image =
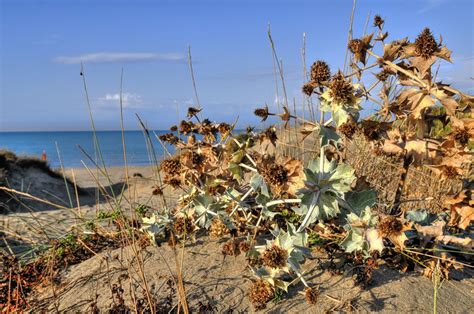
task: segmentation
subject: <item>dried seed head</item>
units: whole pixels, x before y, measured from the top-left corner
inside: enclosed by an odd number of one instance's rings
[[[217,218],[213,220],[209,229],[209,233],[211,237],[219,238],[230,233],[230,231],[224,223],[218,218]]]
[[[179,142],[179,138],[173,134],[172,133],[169,133],[161,135],[160,134],[159,138],[161,141],[171,143],[169,144],[174,145],[178,143]]]
[[[181,187],[182,183],[182,182],[179,178],[166,175],[163,181],[166,185],[167,184],[176,189],[177,188]]]
[[[389,77],[392,73],[391,72],[384,69],[380,72],[376,74],[375,75],[377,79],[383,82],[385,82]]]
[[[239,244],[239,248],[241,252],[246,253],[250,250],[250,243],[247,241],[241,241]]]
[[[254,114],[262,119],[262,122],[267,120],[266,119],[268,118],[269,114],[268,107],[266,106],[263,108],[259,108],[255,109]]]
[[[181,163],[179,159],[179,158],[174,157],[176,158],[166,159],[162,160],[161,164],[161,168],[165,173],[165,174],[173,176],[181,174],[180,173],[181,167]]]
[[[152,194],[155,195],[163,195],[163,190],[161,189],[162,188],[157,186],[153,189]]]
[[[178,217],[174,223],[173,227],[175,232],[178,236],[188,235],[192,233],[193,233],[196,228],[194,223],[192,217],[187,217],[181,216],[183,217]]]
[[[225,123],[220,123],[218,126],[218,130],[221,135],[227,135],[231,132],[232,128],[229,124]]]
[[[170,127],[170,131],[175,132],[179,129],[178,128],[176,125],[174,125]]]
[[[425,28],[421,34],[419,34],[415,41],[415,54],[425,59],[429,59],[431,57],[437,52],[439,51],[439,46],[432,34],[429,28]]]
[[[455,141],[459,142],[461,145],[465,146],[468,144],[469,140],[469,134],[467,130],[465,129],[459,129],[454,132],[454,137]]]
[[[319,85],[323,83],[324,82],[329,81],[331,75],[329,66],[326,62],[319,60],[315,62],[314,62],[311,67],[311,80]]]
[[[353,86],[351,82],[347,81],[341,71],[340,71],[332,78],[329,89],[329,94],[333,99],[337,103],[349,103],[353,96],[354,90]]]
[[[236,240],[232,239],[231,239],[224,243],[222,250],[222,254],[226,256],[238,256],[240,253],[239,246]]]
[[[273,187],[278,189],[288,182],[288,170],[284,167],[286,166],[276,163],[275,158],[271,157],[263,157],[259,163],[257,164],[257,168],[259,172],[264,178],[266,182],[267,182]]]
[[[303,85],[302,90],[302,92],[308,96],[311,96],[316,86],[313,82],[309,82],[309,83]]]
[[[352,139],[353,136],[357,130],[357,125],[351,118],[350,120],[338,127],[338,131],[347,137],[347,138]]]
[[[192,122],[188,122],[184,120],[182,120],[179,127],[180,131],[183,135],[187,135],[192,132],[194,128],[194,124]]]
[[[305,294],[306,302],[311,305],[315,305],[317,302],[319,294],[319,290],[315,287],[311,288],[307,287],[305,289]]]
[[[201,166],[205,159],[204,155],[193,151],[190,153],[191,161],[191,162],[194,167]]]
[[[195,116],[203,109],[201,109],[193,107],[189,107],[188,110],[187,117],[190,119]]]
[[[199,126],[198,129],[199,134],[204,135],[206,139],[210,141],[214,141],[215,140],[215,136],[213,135],[217,134],[218,130],[217,126],[215,126],[209,119],[205,119],[197,126]]]
[[[384,20],[382,19],[380,15],[375,15],[374,18],[374,26],[379,28],[380,30],[383,24],[384,24]]]
[[[382,236],[386,237],[389,236],[400,234],[401,231],[402,233],[403,228],[403,224],[400,220],[395,217],[391,216],[387,216],[379,223],[378,228]]]
[[[288,251],[276,245],[272,245],[272,246],[266,249],[265,250],[262,255],[263,263],[266,266],[273,268],[282,268],[286,266],[287,262],[288,255]]]
[[[274,297],[274,290],[270,283],[261,279],[254,282],[250,288],[248,295],[251,302],[257,311],[265,308],[267,303],[271,301]]]
[[[278,164],[274,164],[269,166],[265,174],[270,184],[277,186],[281,186],[285,184],[288,180],[288,172],[286,168],[282,165]]]
[[[278,138],[274,127],[268,127],[264,132],[260,134],[260,139],[261,141],[265,140],[269,140],[274,146]]]
[[[349,43],[348,48],[349,46],[350,51],[355,54],[361,52],[364,48],[364,44],[362,40],[358,39],[352,39]]]

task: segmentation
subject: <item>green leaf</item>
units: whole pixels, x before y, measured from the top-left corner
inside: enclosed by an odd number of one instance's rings
[[[354,212],[358,215],[367,207],[373,207],[376,201],[377,194],[375,190],[365,190],[367,191],[356,192],[351,191],[346,194],[345,199],[348,204],[353,212]]]
[[[341,106],[338,106],[336,110],[333,113],[333,118],[336,123],[337,127],[338,127],[347,122],[350,116],[348,112]]]
[[[217,211],[219,208],[219,204],[213,204],[214,200],[212,196],[202,194],[195,197],[193,201],[194,209],[197,215],[196,224],[201,227],[206,229],[210,227],[213,218],[217,215]]]
[[[234,163],[229,163],[229,170],[232,174],[234,179],[238,180],[239,182],[242,178],[243,174],[243,172],[241,168],[238,164]]]
[[[321,125],[319,131],[319,135],[321,139],[321,146],[323,147],[329,144],[332,140],[335,144],[341,142],[341,138],[336,132],[336,131],[331,128],[324,126]]]
[[[260,193],[268,198],[270,198],[268,187],[263,177],[259,174],[255,174],[251,179],[250,182],[250,186],[258,193]]]
[[[274,283],[275,287],[280,289],[286,292],[288,292],[288,288],[290,285],[290,283],[279,279],[274,279]]]
[[[355,230],[351,230],[345,239],[340,244],[341,247],[345,249],[346,252],[351,253],[353,252],[362,250],[364,246],[364,239],[361,233],[360,233]]]
[[[428,216],[427,212],[422,210],[418,210],[420,211],[408,211],[406,214],[406,219],[407,219],[414,222],[419,222],[417,223],[424,221]]]

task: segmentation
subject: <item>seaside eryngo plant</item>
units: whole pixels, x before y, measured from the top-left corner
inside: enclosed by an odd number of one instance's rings
[[[468,187],[447,199],[447,214],[436,216],[437,222],[426,220],[414,210],[407,213],[406,220],[398,207],[400,201],[383,213],[375,191],[356,185],[355,170],[345,162],[346,147],[355,139],[362,138],[368,142],[375,155],[387,155],[401,159],[401,164],[414,166],[429,163],[433,170],[445,176],[460,177],[471,153],[474,129],[471,110],[473,98],[436,80],[430,68],[438,58],[450,60],[450,51],[434,38],[430,30],[424,30],[412,44],[406,38],[386,43],[389,34],[382,32],[384,20],[378,16],[373,20],[377,32],[352,40],[347,44],[351,55],[350,73],[339,71],[332,77],[328,64],[319,60],[311,66],[308,83],[303,86],[303,92],[317,101],[322,112],[330,113],[317,121],[300,117],[286,106],[278,113],[265,106],[253,112],[264,122],[278,117],[284,125],[270,125],[258,132],[252,127],[236,135],[231,124],[214,122],[202,117],[203,110],[194,108],[188,109],[188,120],[184,120],[160,139],[178,148],[177,153],[161,162],[164,179],[162,189],[167,186],[184,191],[176,207],[169,211],[167,218],[144,218],[144,229],[153,236],[162,233],[168,225],[191,233],[197,228],[216,237],[227,237],[222,252],[227,257],[244,254],[257,279],[250,288],[249,297],[257,308],[261,308],[281,291],[287,291],[291,285],[301,279],[306,288],[305,295],[309,303],[315,303],[319,294],[318,289],[310,286],[302,274],[306,257],[310,256],[308,233],[318,239],[323,239],[321,247],[332,253],[336,251],[355,263],[363,263],[366,280],[378,259],[387,254],[404,254],[421,265],[425,260],[430,266],[433,247],[442,250],[444,244],[463,246],[470,241],[465,235],[473,218]],[[319,154],[303,160],[297,156],[290,157],[282,147],[283,135],[290,122],[295,122],[296,130],[319,143]],[[362,118],[360,112],[365,101],[379,107],[370,117]],[[371,77],[371,87],[364,86],[364,73],[378,67]],[[461,236],[448,234],[447,224]],[[416,254],[411,251],[410,245],[418,245]],[[380,48],[382,56],[373,52]]]

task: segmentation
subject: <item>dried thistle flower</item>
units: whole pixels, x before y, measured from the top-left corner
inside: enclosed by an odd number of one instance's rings
[[[305,298],[307,303],[311,305],[315,305],[317,303],[319,294],[319,290],[315,287],[311,288],[310,287],[306,287],[305,290]]]
[[[362,51],[364,47],[362,40],[358,39],[352,39],[349,43],[348,48],[349,46],[350,51],[355,54],[356,53],[358,53]]]
[[[271,164],[267,164],[264,166],[259,168],[259,171],[265,179],[269,184],[276,187],[280,187],[287,183],[288,177],[288,172],[284,166],[279,164],[273,163]]]
[[[304,84],[302,88],[302,92],[308,96],[310,96],[312,95],[315,88],[316,88],[316,84],[314,82],[310,82],[305,84]]]
[[[152,194],[153,195],[163,195],[163,191],[161,187],[157,186],[153,189]]]
[[[455,258],[449,255],[445,252],[442,252],[440,257],[434,257],[423,264],[427,266],[423,271],[423,275],[433,280],[436,275],[440,279],[444,279],[448,280],[450,272],[453,268],[458,268]]]
[[[220,134],[224,136],[230,134],[232,128],[229,124],[225,123],[220,123],[218,126],[218,130]]]
[[[269,282],[259,279],[253,283],[249,290],[248,296],[251,302],[256,310],[260,310],[265,308],[267,303],[271,301],[274,297],[275,292],[274,289]]]
[[[181,216],[176,219],[176,220],[173,225],[173,228],[176,234],[176,235],[180,236],[189,235],[195,231],[196,227],[193,221],[192,217]]]
[[[194,167],[199,166],[201,166],[205,159],[204,155],[194,151],[193,150],[190,154],[190,159]]]
[[[385,69],[382,70],[382,71],[376,74],[375,75],[377,79],[383,82],[385,82],[389,77],[392,73],[389,71]]]
[[[379,222],[378,227],[378,231],[381,237],[387,238],[400,249],[404,249],[404,242],[408,239],[405,234],[405,230],[406,231],[411,229],[412,224],[405,225],[400,219],[392,216],[386,216]]]
[[[284,249],[277,245],[272,245],[272,246],[266,249],[265,250],[262,255],[263,263],[265,266],[273,268],[283,268],[286,266],[287,262],[288,255],[288,251]]]
[[[179,142],[179,138],[173,134],[172,133],[169,133],[161,135],[160,134],[159,138],[161,141],[171,143],[169,144],[174,145],[178,143]]]
[[[388,216],[381,221],[378,226],[381,235],[385,237],[396,234],[400,233],[403,229],[403,225],[401,221],[396,218],[397,217]]]
[[[175,176],[175,175],[179,175],[181,170],[181,163],[179,159],[180,158],[173,157],[175,158],[166,159],[162,160],[161,164],[160,165],[161,169],[168,175]]]
[[[212,142],[216,140],[215,134],[216,135],[218,131],[218,128],[208,119],[204,119],[198,126],[198,130],[199,134],[203,135],[205,139],[209,142]]]
[[[201,112],[202,109],[193,107],[189,107],[188,110],[187,116],[190,120],[193,116],[194,118],[197,114],[197,113]]]
[[[462,145],[465,146],[468,144],[470,138],[469,133],[467,129],[456,129],[453,135],[454,139]]]
[[[236,240],[232,239],[231,239],[224,243],[222,250],[222,254],[226,256],[238,256],[240,253],[239,246]]]
[[[375,15],[374,18],[374,26],[379,28],[380,29],[381,29],[384,23],[384,21],[380,15]]]
[[[278,138],[276,133],[276,129],[273,127],[268,127],[264,132],[260,133],[260,134],[259,138],[260,142],[268,141],[270,142],[275,146]]]
[[[221,220],[221,219],[218,218],[213,220],[209,229],[209,233],[211,237],[217,238],[230,234],[230,230],[227,227]]]
[[[415,54],[425,59],[429,59],[431,57],[436,53],[439,51],[439,46],[432,34],[429,28],[425,28],[418,36],[415,41]]]
[[[332,79],[330,83],[329,92],[330,97],[332,98],[334,102],[339,103],[350,103],[353,98],[354,88],[352,84],[346,79],[340,70]]]
[[[352,120],[354,119],[351,119],[349,120],[340,126],[338,127],[338,131],[348,138],[351,139],[357,130],[357,124]]]
[[[178,131],[178,126],[174,125],[170,127],[170,131],[174,132]]]
[[[326,62],[319,60],[312,64],[310,73],[311,81],[317,84],[317,85],[321,85],[322,83],[330,80],[331,75],[329,66]]]
[[[265,108],[259,108],[255,109],[254,114],[262,119],[262,122],[266,121],[268,117],[270,114],[268,110],[268,106],[263,107]]]
[[[257,163],[257,169],[260,175],[262,175],[266,182],[270,185],[272,192],[276,195],[280,195],[283,193],[287,193],[291,195],[296,195],[297,191],[303,187],[303,174],[301,161],[289,157],[282,160],[278,160],[273,156],[266,155],[262,156],[256,156],[255,159]]]
[[[163,181],[166,185],[167,184],[176,189],[182,186],[182,182],[179,178],[166,175],[168,176],[165,176]]]
[[[251,247],[249,242],[247,241],[241,241],[239,244],[239,248],[241,252],[246,253],[250,250],[250,246]]]
[[[365,36],[360,39],[352,39],[349,43],[348,47],[349,49],[353,54],[354,63],[355,62],[360,62],[364,64],[365,66],[366,60],[367,50],[371,48],[372,46],[370,45],[372,38],[373,34],[370,34]]]
[[[192,122],[187,122],[189,121],[182,120],[179,127],[180,131],[181,134],[186,135],[191,134],[189,133],[193,132],[195,126],[194,125]]]

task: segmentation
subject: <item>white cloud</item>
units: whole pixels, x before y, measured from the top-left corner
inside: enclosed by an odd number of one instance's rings
[[[97,99],[97,103],[100,108],[107,108],[112,107],[117,108],[120,104],[120,93],[108,93],[103,96]],[[133,93],[122,93],[122,100],[123,108],[127,109],[134,108],[138,108],[142,107],[142,98],[140,95]]]
[[[154,61],[177,62],[185,60],[185,55],[178,53],[138,53],[116,52],[100,52],[94,53],[81,55],[77,56],[60,56],[53,59],[53,61],[57,63],[68,64],[93,63],[127,62],[140,61]]]

